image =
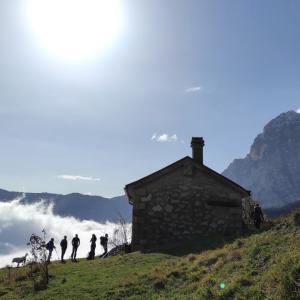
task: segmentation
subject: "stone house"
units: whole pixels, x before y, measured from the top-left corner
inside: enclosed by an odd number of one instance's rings
[[[242,230],[244,223],[242,208],[243,200],[250,198],[250,192],[232,181],[211,169],[203,164],[203,153],[204,141],[202,137],[193,137],[191,143],[193,153],[192,158],[187,156],[160,170],[125,186],[125,191],[130,203],[133,207],[132,232],[132,249],[137,250],[153,249],[160,246],[196,236],[204,236],[212,234],[229,234],[236,233]]]

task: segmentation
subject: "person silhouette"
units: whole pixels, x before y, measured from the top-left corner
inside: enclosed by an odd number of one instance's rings
[[[68,245],[67,238],[67,236],[63,236],[65,237],[61,240],[60,244],[61,248],[61,262],[65,262],[64,260],[64,256]]]
[[[80,240],[78,236],[78,234],[76,234],[74,238],[72,240],[72,245],[73,247],[71,256],[71,260],[75,262],[77,261],[76,259],[78,247],[80,246]]]
[[[49,251],[47,259],[47,261],[49,264],[52,256],[53,249],[54,250],[56,248],[54,244],[54,238],[50,238],[52,239],[46,244],[46,249]]]
[[[100,239],[100,243],[104,250],[104,252],[101,256],[100,254],[100,258],[105,257],[107,255],[108,241],[108,234],[105,234],[105,236],[101,236]]]
[[[95,234],[92,234],[92,237],[90,241],[91,245],[91,249],[90,251],[87,259],[93,260],[95,258],[95,254],[96,244],[97,238]]]
[[[260,229],[261,223],[264,219],[264,217],[260,206],[258,205],[260,204],[256,204],[254,210],[254,224],[257,229]]]

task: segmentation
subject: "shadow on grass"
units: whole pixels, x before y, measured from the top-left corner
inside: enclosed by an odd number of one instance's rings
[[[237,239],[241,238],[245,238],[253,234],[261,233],[267,230],[267,228],[258,230],[256,229],[247,229],[242,233],[234,235],[212,235],[205,237],[194,236],[186,240],[181,241],[174,243],[168,243],[167,245],[144,250],[140,251],[143,253],[161,253],[170,255],[175,256],[183,256],[187,255],[191,253],[198,253],[209,250],[214,250],[222,247],[226,244],[233,242]]]

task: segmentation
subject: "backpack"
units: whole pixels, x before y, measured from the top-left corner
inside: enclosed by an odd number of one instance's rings
[[[106,243],[106,239],[107,241],[106,237],[102,236],[100,238],[100,243],[101,245],[105,245]]]
[[[49,242],[48,242],[45,247],[47,250],[50,250],[50,247]]]

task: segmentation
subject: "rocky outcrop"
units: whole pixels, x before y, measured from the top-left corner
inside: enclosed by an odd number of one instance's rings
[[[294,111],[290,111],[280,115],[276,118],[270,121],[264,128],[263,132],[257,136],[252,146],[249,154],[243,159],[235,159],[223,173],[223,175],[238,183],[242,186],[252,191],[254,198],[260,202],[262,206],[266,208],[273,207],[280,207],[296,201],[300,199],[300,114]]]

